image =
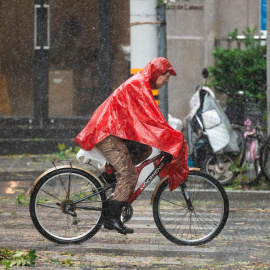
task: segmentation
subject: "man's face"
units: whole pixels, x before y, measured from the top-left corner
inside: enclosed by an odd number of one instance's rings
[[[165,83],[169,82],[170,72],[168,72],[164,74],[159,76],[155,84],[156,88],[161,88]]]

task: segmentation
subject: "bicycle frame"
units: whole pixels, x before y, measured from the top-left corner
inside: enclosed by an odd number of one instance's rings
[[[138,173],[140,173],[144,167],[162,158],[162,159],[152,172],[149,175],[136,191],[135,190],[135,189],[137,182],[135,183],[132,191],[127,202],[131,204],[142,192],[153,180],[158,174],[167,164],[171,162],[172,158],[172,156],[164,152],[161,152],[161,153],[154,157],[150,159],[143,162],[137,169]],[[73,206],[78,203],[90,198],[102,192],[109,190],[115,184],[110,184],[109,186],[101,188],[103,189],[101,190],[96,192],[82,198],[81,198],[74,202],[69,205]],[[85,209],[101,211],[98,207],[97,209],[90,207],[82,207],[84,208]],[[83,208],[79,207],[77,208]]]
[[[256,144],[259,139],[257,131],[257,129],[251,128],[252,123],[250,119],[248,117],[243,124],[246,126],[246,131],[244,134],[245,139],[250,138],[250,140],[251,140],[249,144],[250,156],[246,152],[245,159],[245,160],[249,161],[249,160],[253,162],[260,157],[257,154],[257,148]]]
[[[249,160],[253,162],[260,157],[257,155],[256,138],[256,133],[255,135],[252,131],[252,133],[248,133],[246,137],[245,135],[245,139],[247,139],[247,137],[250,137],[251,138],[251,142],[249,144],[250,155],[248,155],[247,151],[245,155],[245,160],[249,161]]]
[[[133,189],[128,199],[128,203],[132,204],[132,203],[142,192],[153,180],[158,174],[167,164],[171,162],[172,158],[173,157],[169,155],[163,152],[149,160],[147,160],[140,165],[137,170],[138,170],[138,173],[140,173],[142,169],[146,166],[163,157],[164,157],[150,174],[135,192],[135,189],[138,179],[134,185]]]

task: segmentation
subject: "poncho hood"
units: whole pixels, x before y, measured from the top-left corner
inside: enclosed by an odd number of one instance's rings
[[[169,71],[171,75],[175,76],[177,75],[175,71],[168,60],[166,58],[160,57],[153,60],[147,65],[145,67],[140,73],[148,80],[152,89],[156,88],[155,87],[155,83],[159,76],[168,71]]]
[[[131,140],[146,144],[171,154],[174,158],[173,162],[167,168],[169,175],[169,186],[172,191],[174,189],[185,180],[189,172],[188,165],[188,155],[186,143],[181,132],[173,129],[166,121],[159,109],[152,93],[152,88],[159,76],[168,70],[172,75],[176,75],[176,73],[167,59],[163,58],[157,58],[152,61],[140,72],[138,72],[117,88],[97,109],[86,126],[77,136],[74,141],[84,150],[90,150],[99,142],[108,136],[113,135],[120,138]]]

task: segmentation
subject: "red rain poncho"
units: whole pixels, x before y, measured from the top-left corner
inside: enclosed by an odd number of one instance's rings
[[[171,154],[174,158],[171,164],[168,165],[160,172],[169,173],[169,187],[171,191],[180,185],[186,178],[189,172],[188,165],[188,155],[186,143],[181,132],[174,129],[168,124],[159,109],[154,99],[152,91],[155,87],[155,82],[160,75],[167,71],[176,76],[175,72],[168,60],[160,57],[153,60],[140,72],[138,72],[117,88],[97,109],[86,126],[77,136],[74,141],[84,150],[90,150],[99,142],[110,135],[125,139],[132,140],[151,146]]]

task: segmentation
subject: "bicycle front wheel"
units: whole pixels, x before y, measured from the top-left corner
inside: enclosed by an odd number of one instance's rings
[[[178,245],[186,245],[195,246],[207,243],[216,237],[221,232],[227,221],[229,213],[229,202],[225,191],[219,182],[212,177],[201,172],[190,171],[190,172],[184,184],[186,189],[181,188],[181,184],[176,190],[169,191],[168,180],[165,180],[158,189],[155,195],[153,203],[153,212],[155,223],[162,234],[169,240]],[[187,198],[190,199],[191,205],[187,205]]]
[[[102,188],[99,182],[93,176],[81,169],[67,167],[54,170],[44,175],[36,185],[31,195],[30,202],[30,213],[32,221],[36,228],[43,236],[49,240],[59,244],[78,243],[85,241],[97,233],[102,224],[102,201],[106,200],[106,192],[96,193]],[[73,203],[80,199],[93,194],[87,199],[77,203]]]

